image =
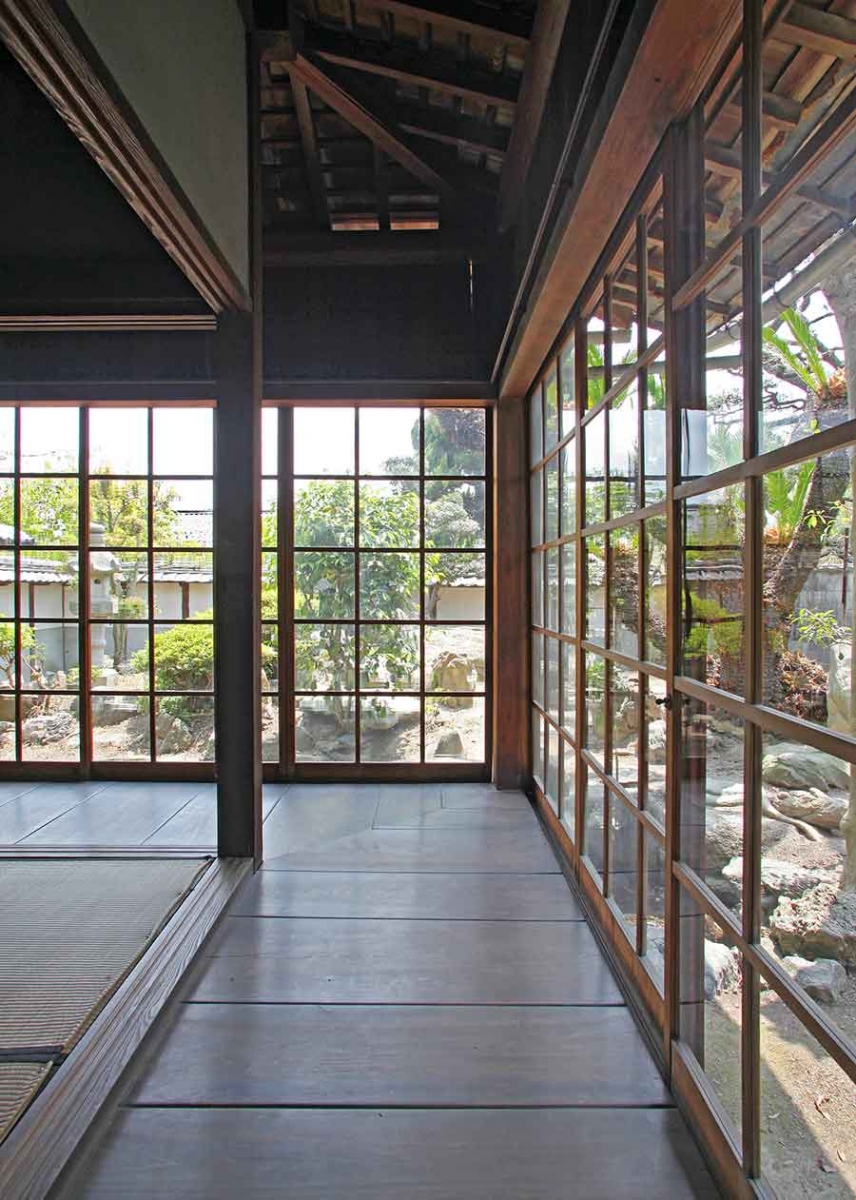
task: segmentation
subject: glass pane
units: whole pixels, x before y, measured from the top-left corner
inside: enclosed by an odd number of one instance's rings
[[[546,551],[546,602],[545,623],[547,628],[558,632],[560,626],[560,594],[559,563],[560,551],[556,546]]]
[[[208,481],[161,480],[155,486],[154,493],[155,515],[155,545],[167,547],[178,546],[193,546],[206,547],[213,546],[213,483]]]
[[[561,532],[564,536],[576,531],[576,439],[574,438],[564,446],[561,452],[562,475],[561,520]]]
[[[147,625],[119,622],[99,623],[90,624],[89,633],[93,688],[121,692],[145,692],[149,690],[149,633]]]
[[[639,430],[637,386],[635,380],[612,402],[609,417],[610,428],[609,471],[610,518],[615,518],[633,511],[639,505]]]
[[[95,695],[91,701],[91,710],[93,745],[93,757],[95,761],[129,761],[150,760],[151,753],[149,712],[150,702],[148,697],[125,694],[113,695]]]
[[[705,1072],[732,1127],[731,1134],[739,1147],[741,1141],[741,1043],[743,958],[727,934],[705,915],[688,893],[682,891],[679,938],[680,955],[679,972],[679,1024],[680,1036]]]
[[[545,379],[544,386],[545,452],[549,452],[559,439],[558,383],[556,370],[554,366]]]
[[[355,686],[355,627],[351,624],[297,624],[295,628],[295,687],[297,691],[352,691]]]
[[[148,545],[149,504],[149,488],[147,480],[127,480],[102,477],[91,481],[89,485],[89,497],[92,538],[93,543],[116,547],[144,547]],[[155,535],[165,536],[168,530],[177,524],[172,507],[173,496],[163,491],[156,509]]]
[[[49,712],[41,712],[39,704],[34,704],[26,697],[21,697],[22,717],[22,760],[26,762],[78,762],[80,758],[79,720],[77,714],[78,697],[71,695],[51,698],[51,706]]]
[[[209,476],[213,474],[213,431],[214,409],[200,408],[163,407],[153,410],[153,472],[158,475],[196,475]]]
[[[426,475],[449,475],[476,476],[485,474],[485,410],[478,408],[438,408],[425,410],[424,425],[424,470]]]
[[[744,497],[742,484],[688,499],[684,505],[684,562],[685,584],[683,591],[683,673],[739,695],[744,691],[743,583]]]
[[[734,872],[734,859],[743,860],[743,806],[744,792],[743,769],[744,737],[742,721],[721,710],[682,696],[682,751],[680,785],[681,823],[680,856],[696,872],[727,907],[737,911],[741,902],[740,888],[729,876]]]
[[[170,620],[210,619],[213,614],[213,554],[209,553],[154,554],[154,583],[155,615]]]
[[[561,392],[561,436],[566,437],[574,427],[576,402],[575,395],[575,345],[573,335],[562,349],[560,360]]]
[[[543,498],[542,493],[543,470],[539,469],[530,476],[530,516],[531,542],[533,546],[541,544],[544,540]]]
[[[484,554],[472,553],[461,554],[436,552],[425,555],[425,616],[427,620],[483,620],[485,616],[486,592],[486,560]]]
[[[148,409],[136,407],[120,408],[93,408],[88,411],[89,433],[89,472],[93,474],[128,475],[146,475],[148,471]]]
[[[214,699],[196,696],[171,696],[156,700],[155,711],[156,760],[164,761],[213,761],[215,757]]]
[[[606,789],[589,770],[585,795],[584,820],[584,844],[581,851],[586,856],[585,867],[602,877],[604,869],[604,823],[605,817]]]
[[[261,442],[262,472],[263,476],[276,476],[278,472],[278,440],[279,410],[274,408],[263,408],[262,413],[262,429]]]
[[[425,700],[426,744],[426,759],[431,760],[441,760],[483,762],[485,757],[485,731],[484,727],[485,699],[468,696],[451,696],[447,697],[433,697]]]
[[[0,471],[10,473],[14,471],[15,442],[15,417],[16,409],[12,407],[2,407],[0,411]]]
[[[585,539],[586,562],[585,593],[586,626],[585,635],[589,640],[605,645],[605,539],[603,535]]]
[[[23,551],[20,560],[20,587],[19,614],[22,619],[37,618],[68,618],[78,616],[78,553],[64,553],[60,551]],[[11,610],[12,598],[10,586],[7,607]],[[12,615],[10,610],[6,615]]]
[[[576,647],[570,643],[564,642],[561,645],[562,669],[562,699],[561,722],[563,727],[572,738],[576,739]]]
[[[360,626],[360,687],[367,690],[414,691],[420,688],[420,627],[382,624],[378,625],[364,624]]]
[[[666,496],[666,435],[665,388],[663,375],[651,372],[648,378],[648,407],[643,416],[644,456],[644,505],[652,505],[662,502]]]
[[[640,603],[639,558],[639,525],[609,531],[610,577],[609,606],[610,647],[634,659],[639,656],[639,607]]]
[[[638,780],[639,772],[638,753],[639,731],[639,675],[614,662],[609,671],[612,731],[611,743],[612,749],[612,775],[622,784],[629,795],[638,802]]]
[[[553,541],[559,537],[560,500],[559,487],[559,456],[556,455],[546,463],[544,470],[544,476],[546,492],[545,499],[545,527],[544,540],[548,542]]]
[[[534,551],[531,557],[531,622],[533,626],[543,627],[545,618],[544,599],[544,582],[543,577],[545,556],[543,551]]]
[[[261,628],[261,643],[260,647],[262,676],[262,691],[267,692],[274,692],[278,690],[278,671],[279,667],[278,644],[278,629],[276,625],[264,623]]]
[[[576,844],[576,794],[575,785],[576,755],[573,747],[565,743],[563,749],[563,775],[561,817],[563,823],[572,841]]]
[[[355,504],[354,483],[345,480],[337,481],[315,479],[294,482],[294,537],[296,546],[353,546],[355,542]]]
[[[639,836],[639,825],[632,813],[616,798],[612,798],[610,804],[609,845],[609,870],[608,893],[620,910],[625,920],[624,932],[635,944],[637,908],[637,840]]]
[[[16,541],[15,516],[14,507],[15,485],[13,480],[5,478],[0,478],[0,548],[10,546]],[[12,561],[11,553],[8,560]],[[4,411],[0,407],[0,412]]]
[[[261,556],[261,614],[262,618],[271,620],[276,619],[278,612],[278,557],[275,551],[271,552],[263,552]]]
[[[533,778],[538,785],[543,787],[544,777],[544,741],[545,731],[542,718],[537,709],[533,708],[531,712],[531,736],[532,768]]]
[[[530,462],[532,466],[541,460],[544,452],[543,443],[542,410],[542,390],[540,384],[533,392],[529,400],[530,424]]]
[[[664,990],[665,922],[665,895],[666,883],[664,846],[648,832],[643,832],[645,872],[643,900],[645,919],[644,944],[645,948],[644,960],[661,994]]]
[[[666,725],[664,704],[660,703],[665,700],[667,694],[665,682],[649,676],[645,682],[643,730],[647,746],[647,776],[645,780],[644,807],[661,826],[665,826],[666,755]]]
[[[351,408],[297,407],[293,411],[294,431],[294,474],[299,475],[353,475],[355,470],[355,410]]]
[[[263,480],[262,485],[261,514],[261,544],[266,547],[275,548],[277,544],[278,516],[278,486],[276,480]]]
[[[57,691],[76,690],[79,685],[79,634],[77,623],[35,622],[31,624],[21,624],[22,688],[41,691]]]
[[[420,556],[415,553],[388,553],[363,553],[360,557],[360,614],[362,618],[389,620],[420,618]]]
[[[645,634],[643,654],[647,661],[664,666],[666,647],[666,601],[667,571],[666,548],[666,518],[656,517],[645,522]]]
[[[546,683],[546,708],[549,716],[558,724],[559,718],[560,688],[559,666],[560,658],[560,643],[556,638],[546,637],[546,666],[547,670]]]
[[[572,635],[576,633],[576,543],[564,543],[560,549],[561,588],[562,616],[562,632]]]
[[[294,553],[295,618],[319,618],[352,619],[355,614],[355,557],[353,553],[339,552],[306,551]]]
[[[483,690],[485,683],[485,630],[483,626],[432,626],[425,627],[425,665],[427,690],[441,692],[462,692]]]
[[[15,617],[14,561],[13,556],[0,553],[0,619]]]
[[[544,642],[544,634],[533,634],[531,641],[531,688],[533,701],[543,708],[545,701],[545,685],[544,681],[545,673]]]
[[[384,408],[364,408],[359,410],[360,459],[359,470],[361,475],[418,475],[419,469],[420,413],[418,408],[399,409],[388,407]]]
[[[596,524],[606,519],[605,495],[605,430],[606,414],[601,411],[583,430],[585,461],[585,524]]]
[[[427,547],[458,549],[483,547],[485,543],[485,484],[471,482],[459,484],[434,481],[425,484],[425,543]]]
[[[154,637],[155,691],[212,691],[214,683],[214,649],[213,626],[209,624],[177,624],[170,626],[156,625]]]
[[[419,762],[421,758],[421,700],[415,697],[372,696],[362,698],[360,702],[360,748],[361,760],[367,762]]]
[[[359,484],[360,545],[367,547],[384,547],[401,548],[420,545],[420,501],[417,483],[372,483]]]
[[[560,799],[559,791],[561,775],[561,741],[558,733],[553,726],[548,725],[547,732],[547,762],[546,797],[553,811],[558,814]]]
[[[318,695],[310,697],[298,697],[295,706],[295,749],[297,761],[332,761],[353,762],[355,758],[355,701],[353,697],[328,696]]]
[[[605,745],[605,705],[607,662],[598,655],[590,652],[585,654],[585,746],[602,765],[604,761]]]
[[[74,473],[78,468],[80,421],[79,409],[65,406],[57,407],[21,407],[20,412],[21,450],[21,471],[27,473]]]
[[[264,695],[262,705],[262,762],[277,762],[279,758],[279,722],[280,702],[278,698],[270,695]]]
[[[46,477],[20,480],[20,541],[23,546],[32,545],[50,546],[78,545],[78,482],[76,478],[53,476]]]
[[[16,681],[16,655],[15,624],[11,622],[0,622],[0,689],[10,689],[15,687]],[[4,709],[5,715],[2,720],[14,720],[14,714],[8,716],[8,709]]]
[[[589,320],[586,327],[587,331],[587,407],[592,408],[602,399],[605,393],[604,358],[604,326],[602,308],[598,308],[596,312]]]

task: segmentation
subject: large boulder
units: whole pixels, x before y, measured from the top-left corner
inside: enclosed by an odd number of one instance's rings
[[[705,864],[707,871],[720,871],[730,860],[743,854],[743,815],[740,809],[716,808],[706,808],[704,829],[699,829],[699,837],[703,837]],[[766,853],[787,835],[788,827],[785,823],[772,819],[762,818],[762,848]],[[692,865],[693,855],[688,846],[686,858]],[[683,836],[687,842],[691,831],[685,830]]]
[[[736,950],[724,944],[705,939],[704,948],[704,981],[705,999],[710,1002],[714,1000],[717,995],[734,987],[738,981],[738,956]]]
[[[436,744],[434,751],[435,757],[462,757],[464,753],[464,748],[462,740],[459,734],[455,730],[444,733],[440,736]]]
[[[53,713],[30,717],[24,721],[22,727],[24,742],[36,745],[48,745],[64,739],[77,733],[78,727],[75,717],[68,711],[61,710]]]
[[[798,898],[822,882],[834,884],[836,880],[835,873],[828,870],[804,867],[794,863],[763,857],[761,864],[761,880],[763,893],[767,897],[778,897],[783,895],[792,898]],[[724,878],[742,886],[743,872],[743,857],[735,857],[721,870]]]
[[[814,999],[821,1003],[828,1004],[836,1003],[842,996],[847,980],[847,974],[843,966],[835,960],[820,958],[813,961],[795,955],[783,958],[783,964],[799,985]]]
[[[829,727],[838,732],[849,734],[853,733],[854,719],[851,711],[852,697],[852,649],[849,643],[838,642],[832,645],[830,652],[830,663],[828,673],[828,686],[827,703]]]
[[[782,897],[770,918],[770,933],[783,955],[798,955],[811,960],[819,958],[834,959],[848,967],[856,967],[856,891],[839,891],[836,883],[822,882],[799,898]]]
[[[762,758],[762,775],[764,782],[779,788],[798,790],[814,788],[848,790],[850,785],[850,774],[846,763],[829,754],[800,744],[781,743]]]
[[[849,803],[847,796],[841,792],[832,792],[815,787],[805,789],[764,789],[774,807],[784,815],[799,819],[817,827],[834,830],[839,828],[842,819],[847,811]]]

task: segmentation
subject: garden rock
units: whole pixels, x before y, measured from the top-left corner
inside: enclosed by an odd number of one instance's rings
[[[833,872],[820,869],[803,867],[793,863],[765,858],[761,864],[761,882],[764,893],[769,896],[786,896],[792,898],[798,898],[821,882],[833,884],[835,880]],[[743,857],[735,857],[723,869],[722,876],[742,886],[743,866]]]
[[[800,745],[783,743],[762,759],[762,774],[764,782],[784,789],[834,788],[844,790],[849,789],[850,777],[845,764],[838,759],[824,752]]]
[[[180,753],[189,749],[193,743],[193,736],[187,725],[179,718],[170,718],[169,726],[164,733],[159,736],[158,751],[163,754],[173,754]]]
[[[713,1001],[718,994],[728,990],[738,982],[738,961],[736,951],[723,943],[718,943],[705,939],[704,950],[704,988],[706,1001]]]
[[[842,996],[847,979],[847,973],[840,963],[831,959],[818,958],[814,962],[795,955],[783,958],[783,964],[799,985],[814,999],[821,1003],[828,1004],[836,1003]]]
[[[25,742],[29,742],[37,745],[44,745],[59,741],[77,732],[77,722],[70,712],[60,711],[55,713],[32,717],[23,722],[23,733]]]
[[[102,699],[94,703],[92,713],[94,725],[99,727],[112,726],[124,723],[136,715],[138,711],[136,703],[116,697]]]
[[[305,754],[312,753],[315,749],[315,741],[306,729],[302,724],[298,724],[295,729],[295,745],[298,752]]]
[[[734,809],[722,809],[718,808],[707,808],[705,815],[705,828],[699,830],[699,838],[703,840],[706,868],[711,871],[719,871],[732,859],[741,855],[743,847],[743,820],[741,811]],[[783,822],[769,819],[762,819],[762,847],[767,852],[786,836],[788,828]]]
[[[648,760],[652,763],[665,763],[666,747],[666,720],[654,720],[649,723],[647,731],[648,749]]]
[[[437,742],[434,753],[436,757],[459,757],[463,755],[464,749],[462,741],[459,734],[455,731],[451,731],[442,735]]]
[[[835,884],[824,881],[797,899],[782,896],[770,919],[770,933],[783,955],[796,954],[809,959],[825,958],[834,959],[848,967],[856,967],[856,891],[838,891]]]
[[[848,801],[845,795],[822,790],[816,786],[808,789],[780,790],[767,789],[773,806],[784,815],[802,820],[820,828],[837,829],[848,808]]]
[[[472,665],[468,657],[447,651],[438,656],[434,664],[431,680],[432,691],[466,692],[471,688],[470,677]],[[447,708],[467,708],[473,706],[473,697],[466,695],[459,695],[443,700]]]
[[[852,658],[851,647],[845,643],[838,643],[831,646],[830,661],[828,672],[828,687],[827,702],[829,727],[837,732],[852,733],[851,697],[852,679]]]

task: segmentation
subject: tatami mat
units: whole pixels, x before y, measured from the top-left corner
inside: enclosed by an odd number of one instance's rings
[[[0,1063],[0,1142],[2,1142],[30,1101],[51,1069],[52,1063]]]
[[[0,862],[0,1050],[51,1049],[63,1054],[71,1048],[204,868],[206,860],[29,860]]]

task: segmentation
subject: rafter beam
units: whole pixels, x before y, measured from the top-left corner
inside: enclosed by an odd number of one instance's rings
[[[738,180],[742,178],[742,159],[739,151],[708,140],[705,144],[705,165],[708,170],[723,177]],[[847,221],[852,220],[856,214],[856,208],[850,198],[838,195],[828,190],[809,183],[802,183],[796,190],[796,194],[801,198],[837,214]],[[767,172],[764,176],[764,186],[769,186],[776,176]]]
[[[785,19],[777,24],[773,35],[775,39],[797,47],[809,49],[851,62],[856,60],[856,20],[814,8],[804,3],[793,3],[790,8]]]
[[[406,3],[401,0],[366,0],[366,6],[378,11],[415,20],[454,32],[476,37],[495,36],[505,44],[526,52],[530,34],[529,23],[513,12],[508,12],[495,5],[483,5],[465,0],[433,0],[429,3],[417,4]]]
[[[425,107],[419,105],[398,103],[395,108],[399,127],[412,135],[441,143],[492,155],[504,155],[508,146],[509,130],[501,126],[489,125],[482,121],[455,114],[435,106]]]
[[[314,207],[319,224],[323,227],[329,228],[329,216],[325,186],[320,163],[313,119],[308,91],[304,83],[297,76],[292,76],[291,82],[295,108]]]
[[[517,100],[518,86],[516,81],[500,74],[474,68],[472,64],[454,63],[399,46],[389,47],[382,43],[365,41],[348,34],[315,27],[306,27],[306,50],[328,62],[351,70],[394,79],[399,82],[471,100],[481,104],[514,106]]]
[[[788,97],[765,91],[762,96],[762,117],[770,126],[789,132],[799,124],[802,116],[802,106],[796,101]],[[742,119],[742,109],[737,96],[725,105],[725,112],[739,119]]]

